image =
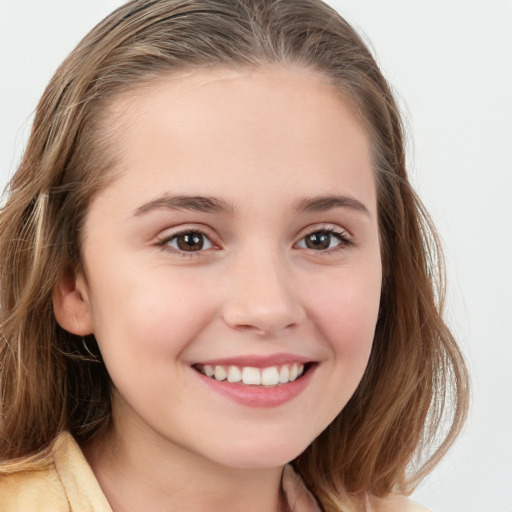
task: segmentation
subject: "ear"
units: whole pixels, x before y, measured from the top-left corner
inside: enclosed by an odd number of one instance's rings
[[[53,297],[53,303],[54,313],[57,321],[62,328],[71,333],[76,335],[83,336],[93,333],[93,322],[87,287],[84,277],[80,274],[77,275],[74,270],[70,268],[61,277],[54,288]]]

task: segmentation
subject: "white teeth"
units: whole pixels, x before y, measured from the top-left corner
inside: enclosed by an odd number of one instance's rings
[[[294,381],[304,373],[304,365],[299,363],[293,363],[280,366],[273,366],[261,369],[253,367],[241,367],[233,365],[226,367],[219,365],[214,366],[210,365],[198,366],[199,371],[209,378],[213,378],[218,381],[226,381],[232,383],[241,383],[245,385],[260,385],[272,387]]]
[[[281,368],[279,375],[279,379],[280,383],[285,383],[289,382],[289,369],[287,365],[283,365]]]
[[[227,378],[228,382],[233,382],[231,383],[240,382],[242,379],[242,373],[240,369],[236,366],[229,366],[227,374]]]
[[[294,363],[290,369],[289,380],[292,381],[296,380],[296,379],[298,375],[298,367],[297,363]]]
[[[242,380],[244,384],[249,385],[261,385],[261,376],[260,372],[257,368],[249,367],[244,367],[242,371]]]
[[[261,384],[267,386],[273,386],[277,385],[280,381],[280,375],[276,367],[270,367],[262,370],[261,375]]]
[[[227,376],[227,374],[225,370],[222,366],[216,366],[214,375],[216,380],[221,381],[225,380]]]

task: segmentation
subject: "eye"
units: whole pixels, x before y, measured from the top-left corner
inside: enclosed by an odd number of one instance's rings
[[[300,240],[297,244],[299,248],[310,249],[318,251],[325,251],[333,249],[340,246],[346,246],[350,244],[349,241],[343,233],[332,230],[318,230],[308,234]]]
[[[188,231],[175,234],[170,237],[161,244],[172,248],[178,251],[187,252],[196,252],[213,248],[211,240],[204,234],[198,231]]]

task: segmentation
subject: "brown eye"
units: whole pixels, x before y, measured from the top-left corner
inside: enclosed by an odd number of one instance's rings
[[[298,247],[305,248],[319,251],[331,249],[341,244],[345,240],[341,234],[331,231],[322,230],[311,233],[307,235],[299,242]]]
[[[178,234],[172,237],[167,244],[169,246],[179,251],[188,252],[195,252],[212,248],[212,242],[203,233],[191,231]]]

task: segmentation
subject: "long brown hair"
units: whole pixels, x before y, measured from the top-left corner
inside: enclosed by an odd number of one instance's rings
[[[81,339],[59,328],[52,310],[52,293],[62,274],[80,266],[80,232],[91,198],[113,178],[111,170],[116,160],[115,147],[108,142],[116,123],[109,119],[109,107],[114,97],[180,70],[218,66],[237,68],[278,64],[304,67],[320,73],[351,105],[368,131],[373,147],[384,274],[379,316],[369,366],[356,392],[332,424],[293,462],[325,510],[331,512],[356,503],[360,494],[382,496],[393,491],[408,492],[439,460],[460,430],[467,411],[467,374],[461,354],[441,316],[444,292],[442,255],[434,228],[407,179],[401,119],[389,86],[360,37],[340,15],[318,0],[133,0],[115,11],[90,32],[57,70],[38,106],[30,139],[20,167],[8,187],[6,203],[0,213],[0,336],[1,392],[0,457],[4,473],[26,465],[43,465],[53,439],[66,428],[80,443],[99,435],[109,426],[111,410],[109,377],[103,364],[88,354]],[[92,336],[86,347],[95,346]]]

